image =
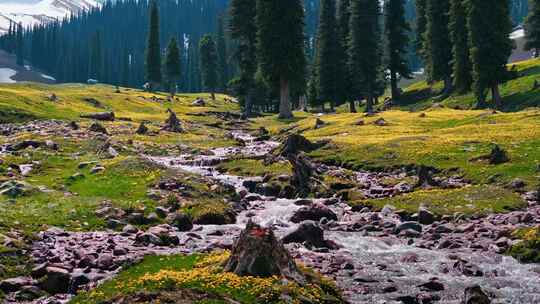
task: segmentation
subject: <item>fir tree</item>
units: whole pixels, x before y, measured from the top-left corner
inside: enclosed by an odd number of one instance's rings
[[[256,16],[256,0],[232,0],[230,11],[230,29],[232,38],[235,39],[238,44],[236,55],[240,70],[239,81],[240,88],[239,93],[244,102],[244,115],[248,117],[251,115],[252,105],[252,88],[254,84],[254,79],[257,68],[256,49],[256,36],[257,30],[255,22]]]
[[[215,101],[215,92],[218,84],[217,65],[217,55],[215,42],[210,34],[207,34],[201,38],[199,46],[200,60],[200,64],[202,80],[204,88],[211,93],[211,98]]]
[[[219,88],[222,92],[226,91],[228,80],[229,82],[227,59],[228,61],[227,54],[227,48],[225,35],[224,26],[223,16],[219,16],[218,21],[218,26],[216,38],[216,44],[218,59],[218,68]]]
[[[91,48],[90,52],[89,65],[88,64],[89,70],[88,77],[89,79],[102,80],[100,76],[101,76],[101,69],[103,64],[103,60],[101,40],[101,35],[99,31],[97,31],[94,36],[91,43]]]
[[[158,7],[156,1],[152,1],[150,8],[150,14],[148,38],[146,49],[146,58],[145,62],[146,78],[150,86],[150,91],[154,90],[162,80],[161,67],[161,50],[160,43],[159,20],[159,12]]]
[[[24,47],[23,32],[23,28],[21,23],[17,25],[16,38],[16,64],[20,66],[24,66]]]
[[[464,0],[451,0],[450,21],[449,27],[452,41],[453,63],[453,69],[454,87],[458,93],[462,94],[470,90],[472,83],[472,67],[470,59],[468,40],[468,32],[466,19],[466,14],[467,14]]]
[[[351,71],[351,75],[356,75],[352,80],[352,92],[357,99],[362,99],[363,96],[366,100],[366,112],[371,113],[373,110],[373,105],[377,95],[381,70],[380,26],[379,18],[380,12],[380,7],[379,0],[352,0],[351,9],[349,49],[349,64]]]
[[[427,23],[426,14],[426,10],[427,0],[415,0],[416,16],[416,24],[415,33],[416,35],[414,45],[415,43],[415,48],[417,52],[420,57],[425,58],[424,50],[425,40],[425,35]]]
[[[426,11],[426,18],[427,22],[426,27],[424,51],[426,58],[426,70],[431,79],[436,81],[443,80],[444,84],[443,96],[447,96],[451,93],[452,87],[452,46],[449,30],[449,15],[450,5],[449,0],[427,0]]]
[[[120,82],[121,85],[125,87],[129,87],[130,85],[130,54],[128,50],[126,49],[125,48],[123,53],[122,60],[122,74]]]
[[[323,104],[328,101],[333,106],[339,99],[339,93],[337,74],[339,73],[338,69],[339,52],[338,48],[339,38],[337,31],[336,12],[335,4],[334,0],[321,0],[319,24],[317,39],[317,46],[315,66],[317,79],[316,81],[318,96],[318,100]]]
[[[409,42],[409,37],[408,33],[410,29],[409,25],[405,19],[404,0],[387,0],[385,3],[385,36],[386,40],[388,61],[387,68],[390,72],[391,92],[393,101],[397,101],[400,95],[400,91],[398,87],[398,76],[409,79],[411,78],[411,73],[406,58]]]
[[[343,101],[349,101],[350,113],[356,113],[356,107],[354,98],[351,94],[351,79],[352,77],[350,73],[349,66],[347,63],[347,51],[350,32],[349,23],[350,25],[350,16],[351,0],[339,0],[337,9],[338,19],[338,33],[339,37],[338,44],[338,61],[335,63],[338,65],[339,71],[336,76],[338,79],[338,88],[341,93],[340,99]]]
[[[539,57],[540,45],[540,0],[529,0],[529,12],[525,20],[524,27],[526,36],[525,37],[526,40],[525,47],[526,50],[534,50],[535,57]]]
[[[290,99],[291,85],[297,85],[305,80],[305,76],[306,60],[304,50],[304,8],[301,0],[257,0],[257,55],[261,70],[264,76],[272,85],[279,86],[280,96],[279,117],[285,119],[293,117]]]
[[[502,109],[502,101],[499,90],[499,85],[507,79],[508,72],[506,66],[508,59],[512,52],[514,45],[509,36],[512,30],[512,24],[509,12],[509,4],[508,0],[489,1],[481,0],[467,0],[468,8],[467,24],[469,29],[469,38],[471,51],[471,59],[473,66],[474,89],[478,102],[477,107],[485,107],[485,89],[491,89],[493,101],[496,107]]]
[[[177,85],[179,81],[181,76],[181,72],[180,51],[176,39],[172,38],[169,43],[167,50],[165,62],[165,72],[167,83],[171,96],[175,97]]]

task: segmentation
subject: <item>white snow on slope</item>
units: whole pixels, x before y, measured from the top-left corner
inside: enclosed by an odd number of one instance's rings
[[[0,34],[8,30],[10,22],[22,23],[25,27],[61,19],[71,14],[75,14],[83,10],[86,10],[99,4],[97,0],[0,0]]]
[[[525,35],[524,29],[519,29],[511,33],[510,38],[515,40],[516,39],[522,38],[526,36]]]
[[[17,73],[15,70],[7,68],[0,68],[0,83],[16,83],[16,81],[10,78],[16,75]]]

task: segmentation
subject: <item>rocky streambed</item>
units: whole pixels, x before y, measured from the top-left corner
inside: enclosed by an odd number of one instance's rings
[[[25,293],[32,293],[32,286],[46,275],[46,287],[59,294],[53,298],[40,298],[32,303],[65,303],[76,290],[91,288],[100,282],[115,275],[119,270],[149,254],[197,253],[230,248],[234,240],[249,221],[272,227],[296,259],[335,280],[351,303],[461,303],[466,286],[480,284],[492,298],[493,303],[540,303],[540,267],[522,264],[502,254],[514,242],[510,234],[516,228],[540,225],[540,206],[531,200],[526,210],[473,219],[435,218],[426,209],[413,218],[388,206],[379,212],[351,207],[337,197],[318,199],[285,199],[251,193],[252,185],[264,182],[262,178],[247,178],[219,173],[214,166],[224,160],[238,155],[256,157],[262,157],[279,145],[275,141],[258,141],[243,132],[236,132],[232,135],[245,144],[240,147],[214,149],[210,155],[183,155],[176,157],[148,157],[153,161],[166,166],[195,173],[235,188],[241,200],[235,203],[238,211],[235,224],[223,225],[197,225],[183,229],[166,225],[155,226],[144,232],[128,225],[120,232],[104,231],[100,232],[76,233],[53,229],[43,232],[33,246],[31,254],[36,266],[32,273],[34,278],[19,278],[12,281],[14,294],[9,295],[13,302],[21,303]],[[387,173],[355,172],[356,180],[364,185],[362,191],[369,197],[385,197],[413,190],[405,183],[388,186],[381,182],[385,177],[405,178]],[[466,186],[461,181],[449,180],[454,186]],[[323,167],[324,171],[341,170],[335,167]]]

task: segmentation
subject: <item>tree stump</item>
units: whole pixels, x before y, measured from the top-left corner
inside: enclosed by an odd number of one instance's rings
[[[419,165],[417,169],[418,181],[415,186],[415,188],[428,188],[435,187],[439,186],[439,183],[434,180],[433,177],[433,173],[429,167],[423,165]]]
[[[148,129],[144,123],[145,122],[141,122],[141,123],[136,131],[136,134],[142,135],[146,135],[147,134],[149,130]]]
[[[102,125],[96,122],[90,126],[88,130],[93,132],[100,133],[108,135],[108,133],[105,127]]]
[[[308,195],[311,191],[311,187],[313,179],[316,175],[316,171],[313,165],[310,161],[308,157],[301,153],[297,155],[289,153],[287,157],[293,168],[293,175],[291,180],[291,184],[296,190],[296,195],[300,197],[304,197]]]
[[[286,249],[281,241],[278,241],[271,228],[264,228],[250,221],[235,242],[230,257],[226,262],[224,269],[225,272],[231,272],[241,276],[268,277],[274,276],[283,277],[301,284],[305,284],[306,280],[305,276],[301,273],[292,257]]]
[[[169,114],[169,118],[165,121],[165,126],[161,129],[163,130],[171,132],[179,133],[183,132],[183,131],[180,120],[179,120],[174,112],[170,109],[166,110]]]
[[[280,148],[279,155],[281,156],[288,157],[288,155],[295,155],[301,152],[310,152],[316,149],[316,145],[314,144],[303,136],[298,134],[292,134],[287,138]]]
[[[501,148],[497,145],[495,144],[491,151],[490,155],[489,156],[489,163],[493,165],[495,165],[505,163],[509,161],[510,160],[506,151]]]
[[[472,286],[465,289],[465,294],[463,304],[490,304],[491,302],[490,298],[485,293],[480,286],[476,285]]]

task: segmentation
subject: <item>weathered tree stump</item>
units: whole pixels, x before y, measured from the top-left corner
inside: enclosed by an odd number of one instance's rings
[[[174,112],[170,109],[166,110],[169,114],[169,118],[165,121],[165,126],[161,129],[163,130],[171,132],[179,133],[183,132],[183,128],[182,128],[180,120],[179,120]]]
[[[491,302],[490,298],[486,294],[482,289],[480,286],[476,285],[472,286],[465,289],[465,294],[464,299],[462,303],[465,304],[490,304]]]
[[[429,167],[423,165],[419,165],[417,169],[418,182],[416,183],[415,188],[428,188],[435,187],[439,186],[439,183],[433,179],[433,173]]]
[[[142,135],[146,135],[147,134],[149,130],[146,126],[144,122],[141,122],[141,123],[136,131],[136,134]]]
[[[271,228],[264,228],[250,221],[235,242],[230,257],[226,262],[224,269],[225,272],[232,272],[240,276],[269,277],[274,275],[294,281],[300,284],[304,284],[306,280],[305,276],[301,273],[292,257],[286,249],[281,241],[278,241]]]
[[[509,161],[510,160],[506,151],[501,148],[497,145],[495,144],[491,151],[490,155],[489,156],[489,163],[493,165],[495,165],[505,163]]]
[[[293,154],[288,154],[287,158],[291,164],[293,168],[293,175],[291,180],[291,184],[296,190],[296,195],[300,197],[305,197],[311,192],[311,188],[314,177],[317,175],[315,168],[311,162],[308,157],[301,153],[297,155]]]
[[[80,127],[79,126],[77,123],[78,122],[72,121],[68,124],[68,128],[72,129],[73,130],[79,130]]]
[[[98,113],[84,114],[80,115],[81,118],[94,119],[94,120],[105,121],[113,121],[115,120],[115,116],[114,112],[101,112],[103,113]]]
[[[310,152],[317,149],[317,145],[308,140],[304,136],[297,134],[293,134],[289,136],[281,146],[279,152],[280,156],[288,157],[289,154],[295,155],[301,152]]]

